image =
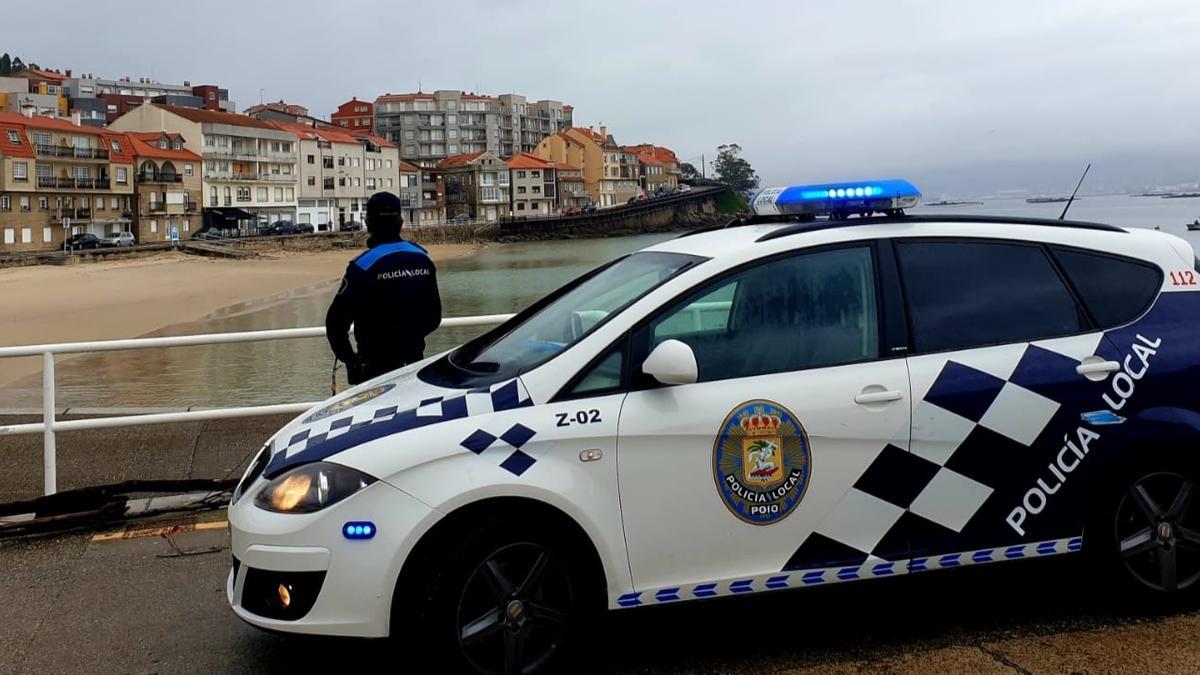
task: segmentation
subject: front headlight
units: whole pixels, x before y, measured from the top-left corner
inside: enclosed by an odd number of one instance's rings
[[[254,503],[261,508],[279,513],[308,513],[320,510],[346,498],[377,480],[357,470],[331,463],[318,462],[304,465],[278,476],[259,491]]]

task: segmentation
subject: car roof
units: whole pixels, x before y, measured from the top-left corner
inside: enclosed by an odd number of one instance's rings
[[[692,232],[650,247],[650,251],[682,253],[716,259],[727,258],[740,259],[753,258],[786,250],[863,239],[924,236],[951,237],[959,236],[1052,242],[1115,251],[1130,247],[1169,245],[1179,250],[1178,244],[1189,245],[1177,237],[1145,228],[1123,228],[1101,223],[989,216],[921,215],[913,216],[858,218],[841,221],[817,220],[806,222],[768,218],[734,219],[725,226]]]

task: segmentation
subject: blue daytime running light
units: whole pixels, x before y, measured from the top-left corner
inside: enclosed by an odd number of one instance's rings
[[[348,522],[343,527],[343,535],[348,539],[370,539],[375,536],[377,529],[373,523],[364,521]]]
[[[908,181],[900,179],[890,179],[831,184],[804,185],[763,189],[752,201],[752,207],[758,215],[818,215],[890,212],[913,207],[919,204],[921,195],[918,189]]]

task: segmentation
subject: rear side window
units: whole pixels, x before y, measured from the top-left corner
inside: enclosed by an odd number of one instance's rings
[[[1157,296],[1162,286],[1162,273],[1157,267],[1144,263],[1123,258],[1058,247],[1051,247],[1056,258],[1100,328],[1106,329],[1125,324],[1135,319],[1145,311]]]
[[[1044,251],[1038,246],[993,242],[918,241],[896,243],[901,274],[909,310],[915,351],[926,352],[960,349],[1062,336],[1081,332],[1084,323],[1074,299]]]

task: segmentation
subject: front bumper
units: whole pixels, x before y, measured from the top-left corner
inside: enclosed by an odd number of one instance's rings
[[[426,531],[439,514],[418,500],[382,481],[376,481],[358,493],[322,511],[309,514],[284,514],[267,511],[254,505],[254,496],[264,483],[260,480],[228,512],[235,563],[227,579],[227,597],[236,615],[252,625],[275,631],[343,636],[384,637],[388,634],[392,597],[401,566],[421,533]],[[363,540],[348,540],[342,533],[343,524],[353,521],[370,521],[376,525],[375,537]],[[288,588],[290,604],[285,609],[278,600],[280,584]]]

